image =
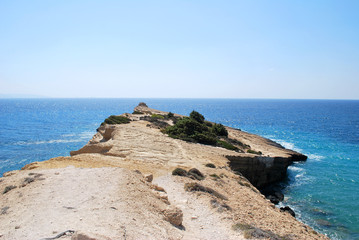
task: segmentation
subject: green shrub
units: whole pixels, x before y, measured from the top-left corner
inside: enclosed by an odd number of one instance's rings
[[[211,188],[207,187],[205,187],[197,183],[193,182],[194,183],[185,183],[184,188],[187,191],[192,192],[196,191],[209,193],[210,194],[220,199],[224,200],[228,200],[228,198],[221,194]]]
[[[177,168],[172,171],[172,175],[183,176],[187,176],[187,171],[181,168]]]
[[[221,179],[219,178],[221,177],[216,174],[210,174],[209,176],[213,178],[215,179],[213,180],[216,180]]]
[[[204,124],[204,119],[205,119],[203,115],[198,112],[193,110],[190,114],[190,118],[193,119],[202,124],[203,122]]]
[[[196,132],[201,133],[207,129],[208,132],[208,128],[207,127],[192,119],[188,118],[184,118],[179,120],[178,120],[176,124],[167,128],[167,132],[169,135],[178,136],[182,134],[184,134],[188,137],[190,137],[196,133]]]
[[[262,153],[263,152],[259,151],[258,152],[251,149],[248,149],[247,152],[248,153],[260,155],[262,155]]]
[[[102,123],[103,124],[105,123],[110,124],[126,124],[130,122],[131,120],[128,118],[123,116],[119,116],[111,115],[111,116],[105,119],[104,123]]]
[[[151,117],[153,119],[163,119],[166,118],[162,115],[156,114],[152,114]]]
[[[8,185],[10,186],[6,186],[3,192],[3,194],[5,194],[13,189],[14,189],[17,187],[13,185]]]
[[[178,120],[174,121],[174,125],[170,126],[165,129],[164,133],[167,133],[170,137],[183,140],[185,141],[199,143],[209,145],[213,145],[223,147],[232,150],[238,151],[238,148],[227,142],[219,140],[219,137],[228,136],[228,132],[222,124],[213,124],[204,120],[204,116],[199,113],[195,111],[191,111],[190,117],[179,118]]]
[[[170,111],[167,115],[167,119],[168,117],[169,119],[174,117],[174,114],[171,112]]]
[[[216,168],[216,166],[215,165],[211,163],[208,163],[204,166],[211,168]]]
[[[237,151],[239,150],[238,147],[235,146],[230,143],[220,140],[217,141],[217,146],[225,148],[229,150]]]
[[[212,127],[211,129],[214,134],[218,136],[223,136],[227,137],[228,136],[228,132],[225,127],[221,124],[217,124],[215,123]]]
[[[211,122],[207,121],[204,122],[207,127],[212,127],[213,125]]]
[[[190,169],[188,172],[188,176],[194,179],[199,180],[203,180],[205,177],[198,169],[194,168]]]
[[[144,114],[144,113],[139,111],[135,111],[131,114]]]
[[[209,145],[215,145],[217,141],[217,139],[215,135],[209,132],[200,133],[196,132],[192,137],[196,140],[196,142]]]
[[[249,239],[255,238],[256,239],[261,239],[280,240],[287,240],[291,239],[291,237],[287,235],[285,236],[281,236],[274,233],[269,230],[264,230],[256,227],[252,225],[246,224],[238,223],[231,226],[234,231],[241,231],[244,237],[244,238]]]

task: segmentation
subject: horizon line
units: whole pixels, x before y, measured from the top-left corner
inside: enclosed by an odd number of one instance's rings
[[[65,99],[118,99],[181,99],[186,100],[184,99],[193,100],[199,100],[203,99],[212,100],[329,100],[336,101],[334,100],[345,101],[358,101],[359,99],[349,99],[331,98],[333,99],[327,98],[227,98],[215,97],[211,98],[207,97],[53,97],[41,96],[27,97],[29,96],[21,97],[4,97],[0,96],[0,99]]]

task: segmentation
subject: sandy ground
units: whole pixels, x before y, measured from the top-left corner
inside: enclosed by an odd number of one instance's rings
[[[15,175],[3,178],[0,184],[2,191],[6,186],[13,185],[18,187],[5,194],[1,193],[0,204],[2,211],[0,217],[0,239],[14,240],[23,239],[39,239],[52,237],[63,231],[69,230],[80,231],[92,235],[96,235],[100,239],[180,239],[183,235],[182,231],[164,220],[161,211],[169,206],[157,198],[155,192],[148,185],[141,181],[142,175],[135,172],[119,168],[93,168],[84,169],[69,167],[60,170],[56,169],[46,170],[22,171]],[[33,176],[28,173],[42,174],[39,178],[23,187],[19,187],[25,178]]]

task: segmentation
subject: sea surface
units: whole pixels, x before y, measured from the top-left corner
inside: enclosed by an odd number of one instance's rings
[[[7,171],[19,169],[26,164],[36,161],[42,161],[59,156],[69,156],[69,151],[79,149],[89,141],[99,125],[106,117],[127,112],[131,113],[133,109],[140,101],[144,101],[152,108],[188,115],[192,110],[199,111],[209,120],[264,136],[276,141],[286,147],[306,154],[308,158],[307,162],[293,164],[288,170],[288,178],[281,183],[285,197],[284,205],[288,205],[295,210],[298,219],[334,239],[359,239],[359,101],[321,100],[289,100],[183,99],[0,99],[0,175]]]

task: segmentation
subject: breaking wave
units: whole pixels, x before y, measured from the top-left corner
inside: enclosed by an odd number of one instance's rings
[[[46,144],[63,143],[67,143],[82,142],[90,140],[94,133],[92,132],[81,132],[83,133],[75,134],[68,134],[62,135],[62,137],[66,137],[68,138],[61,139],[57,139],[38,141],[19,141],[11,145],[33,145]]]

